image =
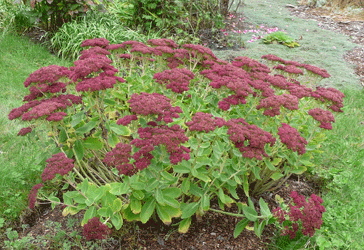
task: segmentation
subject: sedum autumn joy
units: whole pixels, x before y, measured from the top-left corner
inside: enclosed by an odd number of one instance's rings
[[[324,139],[326,131],[334,129],[334,112],[342,112],[344,94],[334,88],[313,87],[320,78],[330,77],[326,71],[314,66],[285,60],[273,55],[262,56],[272,67],[247,57],[238,57],[230,63],[217,58],[211,50],[200,45],[186,44],[179,46],[170,39],[154,39],[145,44],[134,40],[112,45],[103,37],[83,41],[84,50],[71,68],[52,65],[37,70],[26,79],[25,86],[29,91],[22,106],[14,109],[9,114],[9,119],[23,119],[25,126],[18,134],[22,136],[34,136],[40,122],[46,124],[48,136],[48,145],[56,145],[55,149],[45,152],[44,170],[41,176],[42,182],[33,187],[29,196],[29,207],[34,208],[39,188],[50,183],[64,185],[63,200],[53,194],[40,198],[50,200],[54,206],[60,204],[64,206],[63,215],[74,214],[84,210],[84,235],[90,239],[98,239],[109,235],[108,228],[121,229],[124,220],[147,222],[150,218],[159,219],[168,226],[175,217],[179,222],[179,232],[186,233],[194,215],[201,217],[208,211],[223,213],[226,206],[236,203],[239,207],[239,213],[229,215],[241,218],[233,235],[237,237],[250,221],[255,222],[255,232],[260,237],[265,225],[273,222],[274,218],[266,203],[262,199],[255,205],[248,197],[277,189],[293,174],[302,174],[309,167],[315,167],[310,161]],[[243,206],[239,201],[242,197],[236,191],[241,187],[249,200],[249,206]],[[210,202],[218,202],[220,209],[211,209]],[[257,213],[256,206],[260,206],[261,216]]]

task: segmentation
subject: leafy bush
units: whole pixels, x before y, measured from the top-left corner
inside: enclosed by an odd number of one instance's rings
[[[237,237],[249,222],[253,221],[256,234],[260,236],[266,224],[273,223],[274,219],[266,203],[260,198],[259,203],[261,215],[255,210],[255,204],[249,199],[249,205],[241,202],[237,191],[241,190],[248,197],[279,188],[292,174],[302,174],[311,163],[312,154],[318,152],[326,130],[331,130],[335,120],[331,111],[340,112],[344,95],[336,89],[318,87],[313,90],[294,79],[300,74],[291,70],[295,68],[311,78],[320,79],[331,76],[324,70],[310,65],[284,60],[271,54],[262,57],[271,62],[285,64],[287,68],[282,75],[271,75],[271,70],[265,65],[247,57],[238,57],[231,63],[218,59],[209,49],[199,45],[185,44],[180,49],[174,41],[166,39],[149,40],[148,45],[135,41],[127,41],[120,44],[111,44],[104,38],[85,40],[81,46],[87,48],[71,68],[53,65],[39,69],[30,75],[24,84],[31,91],[24,99],[24,105],[11,111],[8,119],[21,118],[29,126],[20,130],[19,135],[33,134],[38,121],[48,121],[50,142],[57,144],[57,151],[47,152],[46,166],[42,174],[42,182],[34,186],[29,195],[30,207],[34,207],[39,189],[50,183],[64,183],[62,201],[54,195],[39,198],[51,200],[53,207],[59,203],[65,206],[63,214],[75,214],[82,210],[86,211],[81,225],[86,225],[91,218],[99,217],[100,222],[118,230],[122,227],[124,220],[146,222],[151,218],[158,218],[169,226],[173,218],[182,219],[179,223],[179,232],[187,233],[193,214],[201,218],[208,210],[242,218],[236,226],[233,236]],[[240,210],[237,214],[225,212],[223,207],[236,204]],[[216,199],[221,209],[213,209],[209,204]],[[102,231],[94,233],[104,235],[106,229],[99,227]]]
[[[219,28],[223,27],[223,16],[227,13],[223,13],[223,7],[220,3],[220,0],[205,1],[187,0],[176,1],[148,0],[135,0],[131,1],[126,1],[128,7],[130,7],[128,13],[130,13],[130,19],[128,19],[128,24],[132,26],[141,26],[146,30],[154,27],[171,29],[175,32],[180,33],[184,31],[196,34],[199,29],[215,28]]]
[[[77,17],[85,15],[87,11],[91,9],[91,7],[96,5],[96,1],[90,0],[30,0],[30,5],[32,9],[31,13],[37,16],[44,26],[45,29],[55,31],[65,23],[68,22]]]
[[[117,16],[104,13],[90,13],[86,16],[81,18],[82,19],[72,21],[63,25],[52,37],[51,42],[52,47],[58,51],[58,55],[64,58],[69,58],[76,60],[79,56],[81,49],[80,45],[84,40],[96,37],[104,37],[113,43],[121,42],[130,40],[134,40],[144,42],[151,38],[158,38],[159,34],[155,33],[144,35],[140,32],[129,29],[125,25]]]

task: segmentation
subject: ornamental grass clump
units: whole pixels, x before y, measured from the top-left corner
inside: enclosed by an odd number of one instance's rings
[[[293,77],[306,77],[308,68],[311,75],[325,72],[271,55],[263,58],[285,64],[285,73],[277,74],[276,70],[250,58],[238,57],[231,63],[218,59],[209,49],[199,45],[187,44],[179,47],[170,39],[151,40],[146,44],[134,40],[112,45],[106,39],[96,38],[84,41],[82,56],[69,68],[53,65],[42,68],[31,74],[25,83],[31,93],[24,98],[24,104],[10,112],[9,119],[21,118],[26,125],[18,134],[33,136],[40,120],[48,126],[49,146],[56,144],[57,148],[46,153],[42,181],[31,190],[29,207],[34,207],[38,190],[48,184],[64,185],[62,201],[51,193],[47,198],[54,206],[60,204],[64,206],[63,215],[85,212],[82,224],[91,231],[88,222],[96,220],[110,228],[121,229],[124,220],[147,222],[150,218],[159,219],[168,226],[174,217],[179,223],[179,232],[186,233],[194,215],[201,217],[208,211],[223,213],[242,218],[236,226],[234,237],[238,236],[250,221],[254,222],[256,235],[260,236],[265,226],[275,220],[266,203],[261,198],[258,204],[253,204],[249,197],[276,190],[293,174],[302,174],[310,167],[315,167],[311,160],[314,154],[318,153],[326,131],[333,129],[332,124],[335,120],[332,112],[341,112],[344,95],[336,89],[316,87]],[[238,205],[239,213],[226,213],[224,208],[233,204]],[[218,202],[219,210],[211,207],[211,202]],[[249,205],[239,202],[248,196]],[[260,216],[256,210],[256,206],[260,206]],[[302,69],[293,73],[293,67]]]

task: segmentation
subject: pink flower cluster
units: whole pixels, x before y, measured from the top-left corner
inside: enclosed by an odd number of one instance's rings
[[[221,118],[213,118],[212,114],[201,112],[197,112],[192,119],[192,121],[186,122],[186,124],[189,128],[190,131],[198,131],[207,133],[215,130],[216,127],[222,127],[225,123],[225,121]]]
[[[103,70],[104,75],[113,76],[118,70],[112,66],[111,67],[112,60],[108,58],[104,55],[97,54],[93,54],[88,57],[80,60],[75,61],[74,64],[75,66],[69,68],[72,72],[70,77],[73,81],[77,82],[77,79],[83,80],[84,79],[88,76],[93,73],[98,73]]]
[[[241,56],[234,59],[231,64],[234,66],[242,68],[247,71],[256,72],[260,72],[269,73],[272,71],[266,65],[262,64],[256,60],[246,57]]]
[[[212,63],[214,64],[210,64],[210,68],[199,72],[207,78],[211,80],[210,85],[214,88],[218,89],[224,86],[235,94],[226,98],[219,103],[219,108],[225,110],[229,109],[231,104],[236,105],[240,103],[245,104],[245,98],[250,94],[254,94],[250,84],[251,80],[249,73],[242,69],[229,64],[223,65],[216,63]]]
[[[107,165],[111,166],[115,166],[119,171],[119,175],[123,174],[129,176],[130,176],[134,175],[137,171],[137,169],[135,169],[134,165],[130,163],[132,156],[131,157],[132,147],[128,144],[118,143],[112,151],[108,152],[105,156],[104,160],[103,160]]]
[[[310,97],[313,91],[312,89],[303,85],[299,85],[296,83],[294,84],[290,84],[288,88],[288,90],[291,95],[295,96],[300,99],[306,97]],[[296,82],[300,83],[297,81],[296,81]]]
[[[278,69],[291,74],[298,74],[296,75],[300,74],[303,75],[303,71],[295,66],[293,65],[289,65],[285,66],[283,65],[276,65],[278,66],[274,66],[273,69]]]
[[[277,95],[273,95],[263,99],[260,99],[259,104],[258,106],[257,104],[257,109],[266,109],[263,113],[263,115],[269,116],[273,117],[277,115],[280,115],[280,110],[281,106],[282,106],[290,110],[298,110],[298,105],[299,101],[297,97],[292,95],[287,94]]]
[[[28,196],[29,206],[30,209],[33,209],[35,205],[37,197],[38,190],[45,185],[43,183],[39,183],[32,187],[32,188]]]
[[[278,69],[283,69],[281,68],[283,67],[286,72],[291,73],[300,74],[301,70],[296,68],[297,67],[305,68],[306,70],[311,72],[324,78],[329,78],[330,76],[326,70],[312,65],[307,64],[303,64],[293,61],[287,61],[282,59],[277,56],[270,54],[266,55],[263,55],[262,58],[267,60],[272,61],[278,62],[289,66],[295,66],[293,67],[289,67],[287,71],[286,68],[286,67],[280,65]]]
[[[188,141],[188,137],[185,136],[184,131],[177,124],[170,127],[163,125],[158,125],[154,122],[150,122],[147,124],[151,127],[141,128],[138,129],[139,138],[134,139],[128,144],[118,143],[114,149],[106,154],[103,161],[110,166],[114,166],[118,169],[120,174],[131,176],[140,171],[148,167],[151,163],[151,161],[154,157],[151,153],[156,146],[164,146],[166,150],[170,155],[169,158],[172,164],[176,164],[182,161],[183,159],[188,160],[190,159],[190,150],[182,145],[180,145]],[[132,151],[132,145],[140,149],[131,156]]]
[[[327,107],[336,112],[344,112],[340,109],[343,107],[343,99],[345,96],[342,92],[338,90],[333,88],[329,88],[317,87],[316,91],[312,95],[315,99],[319,100],[324,103],[328,101],[331,105]]]
[[[130,143],[140,149],[140,150],[132,156],[136,160],[135,164],[136,168],[141,169],[146,168],[150,164],[150,160],[154,157],[149,153],[155,148],[153,147],[163,145],[166,149],[166,151],[170,154],[169,158],[172,164],[176,164],[182,161],[183,159],[190,160],[189,149],[180,145],[188,141],[188,137],[185,136],[185,131],[176,124],[170,127],[163,125],[156,126],[152,127],[140,128],[139,127],[138,132],[140,139],[135,139]]]
[[[131,121],[135,120],[139,120],[138,119],[136,115],[127,115],[117,121],[117,125],[121,125],[126,126],[130,124],[131,122]]]
[[[43,67],[30,74],[30,76],[25,80],[24,85],[26,87],[30,86],[32,83],[39,84],[51,83],[55,83],[62,79],[63,78],[68,78],[71,72],[68,69],[68,68],[56,65],[49,65],[51,66]]]
[[[47,99],[40,100],[34,100],[24,104],[20,108],[15,108],[10,112],[8,116],[9,120],[12,120],[17,118],[22,117],[22,120],[26,121],[30,121],[34,119],[44,118],[49,121],[59,121],[63,119],[63,117],[67,115],[66,113],[60,111],[65,109],[73,104],[80,104],[82,101],[82,97],[76,96],[70,94],[68,95],[61,95]]]
[[[184,44],[183,47],[184,48],[189,51],[190,51],[193,57],[197,57],[197,55],[201,55],[202,56],[207,60],[215,59],[216,61],[217,57],[214,54],[210,49],[205,47],[201,45],[189,44]]]
[[[115,75],[118,71],[115,67],[111,65],[112,62],[113,61],[106,56],[112,54],[107,50],[110,49],[109,41],[103,38],[96,38],[83,41],[81,47],[92,47],[81,52],[81,56],[79,60],[75,61],[73,67],[70,67],[71,72],[69,77],[75,82],[80,79],[81,81],[76,84],[76,91],[88,92],[89,91],[94,92],[92,91],[104,90],[108,88],[112,88],[117,82],[122,83],[126,81],[122,78]],[[113,47],[118,47],[118,44]],[[97,76],[93,75],[97,74]]]
[[[82,60],[87,58],[92,57],[95,55],[102,55],[106,56],[112,54],[107,50],[98,46],[94,47],[92,47],[89,49],[81,51],[81,55],[79,59]]]
[[[262,155],[268,157],[264,149],[265,145],[269,143],[271,147],[275,144],[276,140],[271,134],[261,129],[255,125],[249,125],[244,119],[240,118],[238,119],[233,119],[226,121],[225,126],[227,126],[228,130],[227,134],[229,135],[229,139],[234,143],[235,147],[239,149],[243,153],[243,157],[251,158],[255,158],[258,160],[262,160]]]
[[[83,234],[86,238],[87,241],[96,239],[97,240],[101,240],[107,238],[110,233],[111,233],[111,229],[107,226],[105,224],[101,223],[99,218],[97,217],[93,217],[93,218],[88,220],[88,221],[83,227]]]
[[[293,203],[289,204],[289,211],[287,212],[283,210],[279,207],[273,210],[273,214],[277,219],[278,223],[282,224],[288,219],[291,225],[285,225],[280,235],[289,235],[291,239],[295,238],[296,234],[300,227],[300,224],[302,227],[301,232],[305,235],[309,235],[311,238],[314,234],[316,229],[320,229],[323,222],[322,215],[325,211],[325,207],[322,205],[323,201],[319,196],[314,195],[313,193],[307,202],[303,195],[298,195],[297,191],[293,191],[290,195]]]
[[[43,172],[41,176],[43,182],[54,179],[56,175],[57,174],[61,174],[59,175],[63,176],[67,174],[74,168],[73,159],[69,159],[65,154],[61,152],[52,156],[52,157],[46,160],[47,164],[47,165]]]
[[[173,92],[178,93],[182,93],[189,90],[188,86],[190,82],[194,77],[195,75],[190,70],[183,68],[182,69],[178,68],[173,68],[175,69],[167,70],[154,74],[153,80],[154,79],[156,79],[156,82],[162,84],[166,84],[167,89],[171,89]]]
[[[23,100],[24,101],[31,101],[39,98],[40,97],[44,97],[46,93],[50,93],[54,94],[60,92],[65,93],[66,91],[66,84],[62,82],[57,82],[53,83],[48,83],[50,84],[43,83],[39,83],[35,85],[34,85],[29,88],[30,94],[24,97]]]
[[[146,42],[149,44],[156,47],[159,46],[164,46],[172,48],[176,48],[179,46],[171,39],[167,39],[164,38],[160,39],[150,39]]]
[[[324,69],[322,69],[318,67],[312,65],[306,64],[301,65],[307,70],[310,71],[315,74],[320,76],[324,78],[328,78],[332,75],[328,74],[328,72]]]
[[[128,102],[130,103],[130,108],[132,113],[139,115],[145,115],[143,116],[152,115],[158,115],[157,122],[162,120],[166,123],[173,122],[173,118],[179,118],[178,113],[182,113],[181,107],[172,107],[170,103],[170,99],[165,96],[158,93],[149,94],[144,92],[139,94],[133,94]]]
[[[308,143],[305,138],[302,137],[298,131],[298,130],[285,123],[282,123],[282,126],[278,128],[278,134],[282,143],[286,145],[288,149],[292,149],[292,151],[297,152],[302,155],[306,152],[305,145],[309,144]]]
[[[29,125],[29,127],[23,128],[19,131],[17,135],[20,136],[24,136],[32,131],[32,129]]]
[[[107,76],[103,75],[99,74],[101,75],[91,78],[86,78],[78,83],[76,86],[76,91],[80,91],[85,92],[89,91],[91,92],[95,91],[104,90],[108,88],[113,88],[114,85],[118,83],[122,83],[126,81],[123,78],[115,76]]]
[[[330,111],[321,109],[322,108],[317,108],[309,110],[308,114],[312,116],[315,120],[320,122],[320,126],[319,127],[324,129],[331,130],[332,130],[332,126],[331,122],[335,122],[335,119],[333,115]]]
[[[81,47],[88,47],[86,46],[93,47],[97,46],[100,47],[105,47],[109,45],[109,41],[107,39],[103,38],[96,38],[92,39],[88,39],[82,42]]]

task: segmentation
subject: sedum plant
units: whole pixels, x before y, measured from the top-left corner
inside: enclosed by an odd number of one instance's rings
[[[147,222],[150,218],[159,219],[169,226],[174,218],[179,223],[179,232],[186,233],[194,215],[200,218],[209,211],[238,217],[242,219],[236,226],[234,237],[238,236],[250,221],[254,222],[255,233],[260,236],[266,224],[273,223],[275,219],[263,199],[259,200],[260,216],[249,197],[277,189],[293,174],[303,174],[310,165],[313,154],[318,152],[327,130],[331,130],[335,120],[332,112],[342,112],[344,94],[335,89],[318,87],[311,88],[295,79],[299,72],[317,78],[330,77],[326,71],[317,67],[284,60],[274,55],[267,55],[262,57],[275,65],[277,61],[291,70],[274,75],[268,66],[247,57],[238,57],[231,63],[218,59],[209,49],[199,45],[185,44],[180,47],[170,39],[152,39],[147,42],[127,41],[120,44],[111,44],[103,37],[83,41],[81,56],[70,68],[53,65],[41,68],[30,75],[23,84],[30,89],[22,106],[11,111],[8,119],[21,118],[27,125],[18,134],[35,136],[35,130],[40,122],[48,124],[49,145],[56,144],[57,148],[44,154],[46,166],[41,177],[42,181],[33,187],[29,196],[29,207],[34,208],[37,198],[50,200],[53,207],[61,203],[64,215],[85,211],[82,223],[86,228],[88,238],[105,236],[109,233],[100,223],[119,230],[125,220]],[[61,199],[53,194],[46,196],[38,195],[38,191],[46,184],[64,185]],[[224,212],[225,206],[238,205],[239,213]],[[101,231],[91,233],[88,226],[91,219]],[[220,209],[211,208],[211,202],[217,200]],[[248,204],[240,201],[248,197]],[[292,67],[297,68],[297,72],[292,72]]]

